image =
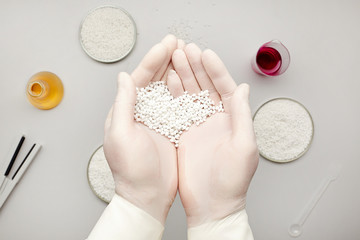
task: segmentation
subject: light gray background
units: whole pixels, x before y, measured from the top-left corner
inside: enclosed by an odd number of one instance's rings
[[[212,48],[220,55],[237,83],[246,82],[251,85],[251,105],[253,112],[264,102],[275,97],[291,97],[303,103],[312,114],[315,125],[315,137],[309,152],[297,161],[286,164],[277,164],[261,159],[259,166],[248,193],[247,208],[250,223],[256,239],[265,240],[280,240],[291,239],[287,232],[288,226],[298,215],[326,174],[326,168],[331,162],[342,163],[343,169],[340,178],[331,184],[306,222],[303,235],[297,239],[313,240],[318,239],[358,239],[360,235],[360,190],[359,125],[360,119],[359,102],[360,10],[360,1],[316,1],[312,0],[292,1],[222,1],[218,0],[186,1],[129,1],[64,0],[60,1],[37,0],[9,1],[2,0],[0,6],[0,161],[4,161],[13,141],[19,133],[25,133],[35,141],[43,143],[43,148],[0,211],[0,240],[35,239],[85,239],[106,206],[92,193],[87,183],[86,168],[91,154],[102,142],[104,120],[115,96],[118,71],[132,71],[151,46],[158,42],[170,31],[185,39],[194,41],[202,47]],[[89,58],[80,47],[78,36],[79,26],[88,11],[102,4],[113,4],[123,7],[133,16],[138,28],[138,40],[132,53],[122,61],[112,64],[101,64]],[[42,70],[53,71],[63,80],[65,91],[63,102],[55,109],[48,111],[40,111],[29,104],[25,96],[25,84],[33,74]],[[275,38],[281,40],[291,52],[291,66],[281,77],[265,78],[254,73],[250,67],[250,60],[261,44]],[[186,239],[186,218],[178,197],[168,217],[164,238],[168,240]],[[27,141],[27,148],[32,142]]]

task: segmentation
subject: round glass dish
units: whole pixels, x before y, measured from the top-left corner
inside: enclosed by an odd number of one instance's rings
[[[107,163],[103,150],[103,146],[99,146],[94,152],[91,156],[87,168],[87,177],[89,185],[94,194],[100,199],[105,202],[109,203],[115,193],[115,185],[112,176],[111,171]]]
[[[136,25],[130,14],[123,9],[119,7],[108,5],[100,6],[90,11],[84,19],[82,20],[79,33],[80,43],[84,51],[92,58],[97,61],[105,63],[111,63],[116,62],[126,57],[131,51],[135,45],[137,33]]]
[[[314,133],[314,125],[311,115],[304,105],[295,100],[288,98],[276,98],[268,101],[261,105],[255,113],[253,119],[255,132],[260,155],[264,158],[273,162],[284,163],[293,161],[300,158],[302,156],[308,151],[312,142]]]

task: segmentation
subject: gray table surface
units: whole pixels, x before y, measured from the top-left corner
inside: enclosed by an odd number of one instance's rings
[[[91,191],[87,183],[86,168],[91,154],[102,143],[104,120],[115,96],[118,71],[132,71],[149,48],[163,38],[170,31],[188,41],[193,41],[202,47],[214,49],[223,60],[237,83],[246,82],[251,85],[251,105],[253,112],[264,102],[274,97],[291,97],[303,103],[311,113],[315,124],[315,137],[310,150],[299,160],[286,164],[277,164],[261,159],[258,169],[248,192],[247,211],[255,239],[266,240],[280,240],[291,239],[287,231],[289,225],[298,215],[321,182],[329,165],[334,162],[343,166],[340,178],[331,184],[304,225],[304,232],[298,239],[314,240],[319,239],[359,239],[360,231],[360,176],[359,145],[360,141],[359,78],[360,32],[358,26],[360,22],[360,1],[315,1],[311,0],[293,1],[222,1],[218,0],[186,1],[121,1],[69,0],[57,1],[30,0],[1,1],[0,14],[0,91],[0,161],[4,161],[13,140],[19,133],[24,133],[34,141],[43,143],[43,148],[0,211],[0,240],[37,239],[85,239],[106,206]],[[122,61],[112,64],[103,64],[90,59],[80,47],[78,36],[80,22],[88,11],[102,4],[111,4],[123,7],[133,16],[138,28],[138,40],[132,53]],[[55,72],[63,81],[65,89],[64,99],[58,107],[49,111],[41,111],[30,105],[25,96],[25,85],[32,74],[43,70]],[[291,65],[283,75],[275,78],[264,78],[254,73],[250,67],[250,60],[261,44],[275,38],[281,40],[291,52]],[[186,239],[186,218],[178,197],[169,214],[163,239],[174,240]]]

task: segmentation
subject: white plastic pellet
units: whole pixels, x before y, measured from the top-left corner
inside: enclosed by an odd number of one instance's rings
[[[172,96],[164,81],[158,81],[156,82],[152,82],[144,88],[137,89],[137,98],[135,106],[134,117],[136,121],[141,122],[150,128],[165,136],[178,147],[180,137],[183,132],[188,130],[194,124],[198,126],[202,123],[206,121],[207,118],[218,112],[225,112],[221,102],[216,106],[209,96],[209,92],[206,90],[199,93],[190,95],[185,91],[183,95],[176,98]]]

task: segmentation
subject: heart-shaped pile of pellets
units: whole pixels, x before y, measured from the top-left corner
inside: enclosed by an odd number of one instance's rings
[[[195,124],[198,125],[206,121],[207,118],[218,112],[225,112],[221,101],[219,105],[215,105],[214,101],[210,99],[208,90],[206,90],[199,93],[190,95],[186,92],[181,96],[174,99],[164,81],[157,81],[155,82],[151,82],[147,87],[143,88],[137,89],[137,98],[135,106],[134,117],[136,121],[140,122],[159,133],[169,138],[175,145],[175,147],[178,147],[180,137],[183,132],[189,129],[191,125]]]

